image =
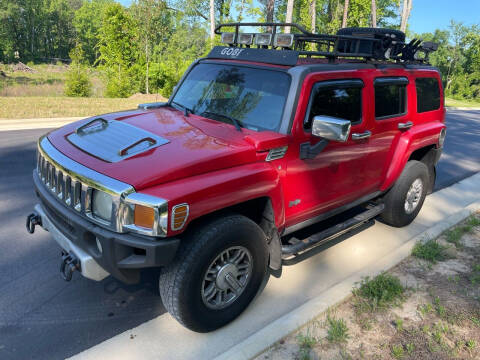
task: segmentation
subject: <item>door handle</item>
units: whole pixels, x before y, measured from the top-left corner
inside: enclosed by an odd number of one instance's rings
[[[402,130],[406,130],[410,129],[413,125],[413,122],[409,121],[405,123],[398,123],[398,129]]]
[[[352,140],[360,140],[369,138],[372,134],[371,132],[367,130],[363,133],[353,133],[352,136]]]

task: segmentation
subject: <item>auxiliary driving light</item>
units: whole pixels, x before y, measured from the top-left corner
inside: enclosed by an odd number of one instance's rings
[[[261,46],[268,46],[271,44],[272,34],[268,33],[263,33],[259,34],[255,34],[255,44]]]
[[[292,47],[294,38],[294,35],[292,34],[276,34],[274,38],[274,41],[273,46],[278,47]]]
[[[227,32],[221,34],[221,42],[227,44],[234,44],[235,42],[235,33]]]
[[[240,44],[247,45],[251,45],[253,42],[253,34],[242,33],[238,35],[237,43]]]

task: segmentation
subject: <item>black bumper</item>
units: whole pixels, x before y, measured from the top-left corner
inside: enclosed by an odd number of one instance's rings
[[[126,234],[119,234],[96,225],[58,201],[45,187],[40,180],[36,171],[33,171],[33,177],[36,193],[46,214],[54,225],[69,239],[76,245],[93,257],[98,264],[113,276],[123,282],[130,284],[139,282],[140,276],[140,269],[145,268],[166,266],[173,260],[181,240],[175,238],[155,239],[140,235]],[[98,249],[96,239],[101,243],[102,253]]]

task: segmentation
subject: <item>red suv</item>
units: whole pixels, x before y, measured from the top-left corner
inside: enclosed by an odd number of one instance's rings
[[[268,32],[253,34],[241,32],[243,24],[229,24],[235,31],[222,33],[223,24],[216,29],[226,46],[215,47],[207,57],[196,61],[186,72],[167,103],[142,104],[135,110],[93,117],[56,129],[38,141],[38,164],[33,176],[39,203],[27,220],[27,228],[32,233],[38,224],[49,231],[62,248],[61,274],[68,281],[75,270],[88,278],[99,281],[109,275],[127,283],[138,282],[141,268],[161,267],[159,289],[165,307],[184,326],[199,332],[212,331],[231,321],[245,309],[271,274],[279,276],[282,265],[294,263],[312,249],[331,240],[344,238],[372,225],[375,218],[396,227],[408,225],[417,215],[435,180],[435,166],[440,156],[445,136],[443,91],[439,72],[427,63],[428,54],[436,45],[415,40],[407,44],[402,32],[384,29],[344,29],[336,36],[311,34],[297,25],[295,34],[279,32],[286,24],[245,24],[268,27]],[[309,232],[310,225],[327,220],[328,224]]]

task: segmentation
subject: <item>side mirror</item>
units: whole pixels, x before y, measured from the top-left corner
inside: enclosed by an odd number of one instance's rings
[[[343,142],[347,141],[350,133],[351,125],[351,121],[338,118],[326,116],[314,116],[312,123],[312,135],[323,138],[328,140],[335,141]]]

